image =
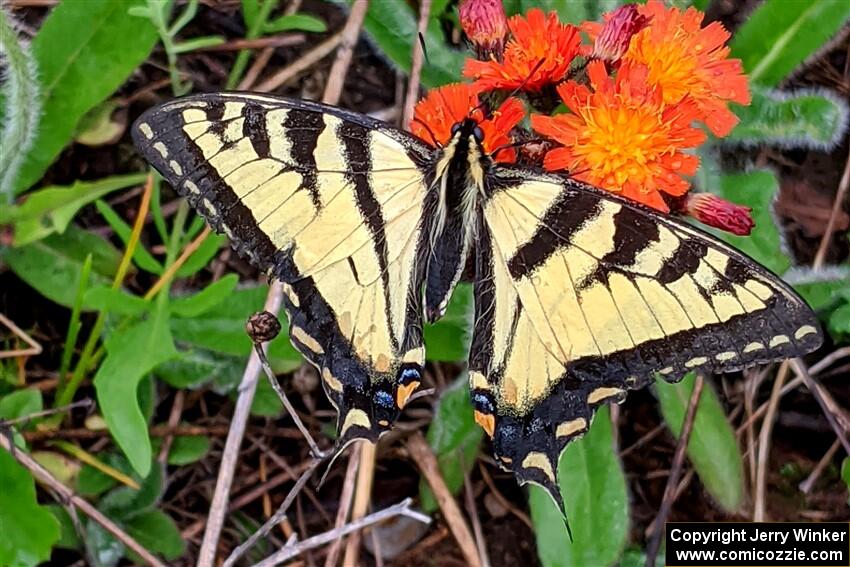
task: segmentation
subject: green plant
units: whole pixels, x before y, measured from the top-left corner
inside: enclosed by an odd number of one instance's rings
[[[176,36],[192,21],[197,12],[199,0],[190,0],[180,14],[173,23],[169,24],[174,2],[170,0],[147,0],[147,4],[143,6],[134,6],[129,9],[129,14],[135,16],[148,19],[156,29],[167,57],[172,90],[174,96],[180,96],[189,92],[192,87],[191,82],[182,80],[177,65],[177,57],[181,54],[205,47],[219,45],[224,42],[224,38],[220,36],[207,36],[194,38],[189,40],[179,41]]]

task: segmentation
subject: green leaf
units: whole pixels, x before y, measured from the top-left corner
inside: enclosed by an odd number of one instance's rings
[[[128,12],[129,7],[142,5],[142,0],[89,0],[85,2],[62,2],[55,7],[45,20],[32,43],[32,52],[37,62],[43,97],[43,114],[35,142],[25,160],[16,185],[16,193],[27,189],[40,179],[46,169],[72,139],[78,124],[85,114],[112,94],[147,57],[157,40],[157,34],[151,22],[131,16]]]
[[[22,205],[11,210],[11,219],[0,218],[0,223],[11,221],[15,223],[15,246],[22,246],[56,232],[63,233],[79,210],[91,202],[119,189],[124,189],[143,182],[147,176],[143,174],[133,174],[131,175],[118,175],[95,181],[79,181],[68,187],[53,186],[30,193]]]
[[[718,398],[710,384],[706,382],[700,398],[691,435],[687,449],[688,456],[701,480],[704,487],[725,510],[732,512],[740,507],[743,494],[743,463],[734,432],[728,421]],[[656,380],[656,391],[665,422],[675,437],[679,436],[696,377],[690,372],[681,383],[670,384],[661,380]]]
[[[847,486],[850,491],[850,457],[845,457],[842,462],[840,473],[842,479]]]
[[[177,270],[176,275],[179,277],[187,277],[194,274],[206,266],[209,262],[218,252],[225,240],[224,236],[210,233],[204,240],[198,248],[193,252],[182,266]]]
[[[269,288],[262,286],[239,289],[233,292],[226,301],[219,304],[216,308],[192,318],[171,318],[171,331],[178,340],[201,348],[227,354],[243,356],[250,352],[252,343],[245,331],[245,324],[250,315],[262,309]],[[285,316],[281,313],[282,332],[269,344],[269,357],[271,362],[301,362],[301,356],[290,344],[288,338],[288,326]]]
[[[838,266],[819,269],[815,270],[808,267],[795,266],[783,273],[783,279],[790,283],[814,311],[828,309],[841,302],[842,293],[850,288],[850,266]]]
[[[257,386],[251,408],[251,414],[257,416],[273,418],[280,417],[283,411],[282,402],[264,374],[261,373]],[[235,390],[231,395],[235,397]]]
[[[46,507],[54,517],[60,526],[60,539],[53,545],[60,548],[76,550],[81,548],[82,544],[77,533],[72,520],[67,510],[58,504],[51,504]]]
[[[167,315],[158,310],[150,319],[141,322],[111,336],[106,342],[107,355],[97,372],[94,379],[98,402],[111,434],[127,456],[134,469],[142,476],[146,476],[150,468],[151,458],[151,447],[146,422],[139,404],[137,389],[144,376],[159,364],[177,356],[168,325]]]
[[[130,226],[105,202],[98,199],[95,203],[96,208],[110,226],[115,232],[126,247],[130,241],[132,230]],[[163,267],[148,251],[145,247],[143,242],[138,241],[134,249],[132,258],[135,264],[140,268],[150,273],[161,275],[164,271]]]
[[[259,5],[258,0],[242,0],[241,4],[243,20],[247,29],[254,27],[257,18],[259,14]]]
[[[364,27],[367,32],[376,42],[387,56],[404,72],[410,72],[413,42],[418,41],[417,30],[418,26],[417,17],[406,0],[385,0],[370,3],[364,22]],[[422,81],[424,86],[431,88],[460,80],[465,52],[453,49],[446,44],[441,27],[436,19],[431,18],[424,39],[429,59],[424,63],[422,71]]]
[[[828,325],[830,332],[838,338],[845,338],[850,336],[850,303],[846,303],[835,310],[829,317]]]
[[[210,441],[207,437],[199,436],[176,436],[173,441],[171,448],[168,455],[168,465],[181,466],[193,463],[203,458],[208,453],[210,446]]]
[[[741,59],[751,83],[769,86],[776,86],[836,33],[850,16],[850,3],[839,0],[813,0],[805,1],[765,0],[750,16],[736,32],[731,43],[732,55]]]
[[[18,38],[12,18],[12,10],[0,11],[0,51],[3,55],[4,65],[3,81],[0,90],[0,126],[2,130],[0,134],[0,200],[4,205],[13,201],[15,184],[26,152],[30,150],[35,139],[41,116],[41,100],[37,66],[28,42],[22,38]]]
[[[170,305],[171,313],[179,317],[195,317],[208,311],[220,303],[232,293],[238,283],[238,276],[235,274],[227,274],[219,280],[209,285],[200,292],[190,295],[172,298]]]
[[[77,287],[87,255],[92,254],[92,269],[89,281],[89,285],[110,285],[120,261],[120,254],[109,242],[94,234],[70,225],[63,235],[52,235],[22,247],[8,250],[4,254],[2,259],[6,261],[16,275],[47,298],[63,306],[72,307],[75,300]]]
[[[60,539],[60,527],[58,522],[48,509],[38,504],[33,480],[29,473],[4,449],[0,449],[0,527],[0,565],[27,566],[34,566],[49,560],[52,546]]]
[[[590,430],[583,438],[569,444],[560,459],[559,481],[573,535],[573,542],[569,538],[561,514],[546,491],[536,486],[529,487],[529,501],[536,534],[538,556],[545,567],[572,567],[578,565],[601,567],[614,564],[621,555],[628,532],[628,510],[625,478],[614,446],[612,428],[608,406],[599,409]]]
[[[221,386],[217,391],[221,389],[229,391],[236,387],[240,379],[245,363],[245,353],[239,356],[233,355],[227,355],[201,349],[192,349],[181,353],[179,358],[159,365],[155,370],[155,374],[161,379],[175,388],[195,388],[210,382]]]
[[[842,139],[847,127],[848,107],[846,102],[824,91],[797,91],[791,94],[754,87],[751,105],[735,105],[734,112],[741,120],[724,142],[756,146],[766,144],[772,144],[788,148],[830,149]]]
[[[132,294],[118,289],[114,289],[110,286],[100,286],[89,288],[85,294],[83,304],[86,308],[123,315],[134,316],[147,312],[151,307],[151,303],[138,296]]]
[[[89,556],[91,556],[95,563],[95,567],[115,567],[125,554],[125,550],[124,545],[114,538],[114,536],[93,520],[88,520],[85,524],[85,531],[86,537],[84,542],[86,546]]]
[[[41,392],[34,388],[25,388],[13,392],[0,398],[0,420],[12,420],[20,418],[42,411],[43,407],[43,402]]]
[[[127,530],[132,537],[148,550],[161,554],[170,561],[178,558],[185,552],[185,543],[173,519],[162,511],[154,509],[137,515],[126,523]]]
[[[464,473],[470,471],[474,465],[484,431],[475,423],[472,410],[467,376],[465,373],[443,392],[427,433],[427,439],[437,457],[440,471],[448,487],[454,494],[463,487]],[[423,479],[420,483],[420,495],[421,505],[426,514],[437,510],[437,503],[429,486]]]
[[[709,188],[723,197],[733,202],[751,207],[752,215],[756,225],[750,236],[741,237],[725,233],[719,234],[723,239],[775,273],[782,275],[791,264],[791,260],[781,251],[781,237],[772,213],[773,200],[778,192],[778,183],[774,173],[767,171],[753,171],[748,173],[720,175],[718,187]]]
[[[96,496],[114,487],[117,482],[114,478],[99,470],[85,463],[81,468],[77,478],[76,489],[79,494],[85,496]]]
[[[297,14],[285,15],[270,21],[265,24],[264,29],[265,33],[273,33],[294,30],[317,33],[321,33],[327,31],[327,26],[323,20],[312,15],[296,13]]]
[[[142,478],[138,489],[122,485],[109,492],[99,501],[99,507],[116,519],[124,521],[150,509],[158,502],[165,488],[163,465],[157,463],[150,467],[149,473]]]
[[[472,308],[472,286],[468,284],[458,284],[454,291],[445,314],[437,323],[424,327],[424,337],[427,359],[434,361],[458,361],[466,359],[468,352],[470,315]]]

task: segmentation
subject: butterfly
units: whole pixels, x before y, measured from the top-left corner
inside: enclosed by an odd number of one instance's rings
[[[564,511],[557,480],[557,462],[566,445],[588,429],[597,406],[624,400],[627,390],[643,387],[659,376],[674,383],[690,371],[727,372],[811,352],[823,342],[816,317],[802,299],[779,278],[728,245],[680,220],[563,176],[496,162],[482,149],[483,133],[471,116],[454,125],[448,143],[435,148],[416,137],[367,116],[316,103],[248,93],[216,93],[181,98],[148,110],[135,123],[131,134],[140,153],[240,253],[273,278],[281,279],[291,343],[318,369],[325,392],[338,411],[338,447],[360,438],[374,441],[389,429],[422,380],[426,357],[422,325],[440,319],[470,257],[474,265],[474,317],[467,371],[475,420],[490,436],[496,461],[520,481],[541,484]]]

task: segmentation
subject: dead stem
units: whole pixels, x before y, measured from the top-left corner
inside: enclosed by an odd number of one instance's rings
[[[23,340],[30,347],[25,349],[17,349],[0,351],[0,359],[6,358],[36,356],[42,353],[42,346],[29,335],[21,329],[12,321],[0,312],[0,324],[2,324],[11,330],[13,334]]]
[[[419,97],[420,80],[424,57],[424,52],[422,44],[417,37],[413,40],[411,71],[402,116],[402,127],[406,129],[413,117],[414,109],[416,103]],[[431,8],[431,0],[421,0],[419,6],[419,17],[417,30],[419,37],[424,37],[427,30],[427,26]]]
[[[422,434],[417,431],[412,434],[408,440],[406,446],[410,455],[433,491],[436,500],[443,514],[445,520],[453,534],[467,563],[471,567],[481,567],[474,538],[451,492],[448,488],[440,472],[436,457]]]
[[[760,431],[759,438],[755,493],[753,513],[753,521],[762,522],[766,520],[766,499],[767,467],[769,456],[772,430],[783,386],[787,377],[789,366],[788,361],[784,361],[780,366],[774,381],[764,420]]]
[[[273,91],[289,81],[308,68],[331,53],[339,44],[342,38],[342,32],[338,32],[307,52],[291,64],[275,73],[270,77],[266,79],[253,89],[259,92],[268,92]]]
[[[691,433],[700,397],[703,390],[704,380],[702,374],[697,373],[693,388],[678,440],[672,464],[659,511],[653,523],[654,529],[647,547],[645,567],[653,567],[660,545],[663,536],[665,523],[673,503],[678,495],[679,491],[678,487],[685,456]]]
[[[314,458],[307,469],[303,472],[275,513],[256,531],[242,544],[236,548],[224,562],[222,567],[232,567],[238,559],[254,546],[260,538],[265,536],[278,524],[286,517],[287,511],[316,469],[323,460],[323,458]]]
[[[817,464],[808,477],[799,484],[799,490],[805,494],[809,494],[811,491],[815,483],[826,468],[832,461],[841,445],[840,439],[836,439],[832,445],[827,451]]]
[[[469,476],[466,467],[463,463],[463,455],[461,451],[460,455],[461,459],[461,465],[464,470],[464,474],[463,479],[464,483],[465,505],[472,524],[473,533],[479,557],[482,567],[490,567],[489,557],[487,553],[486,543],[483,532],[481,523],[476,506],[475,496]]]
[[[820,268],[824,263],[828,246],[831,240],[833,231],[844,202],[850,183],[850,155],[848,155],[843,174],[839,183],[830,216],[812,265],[814,269]]]
[[[360,455],[360,451],[349,451],[349,458],[340,498],[340,504],[334,527],[339,528],[345,524],[352,506],[355,486],[355,482],[359,465]],[[335,567],[338,561],[340,553],[342,549],[343,540],[340,539],[333,542],[328,551],[325,561],[325,567]]]
[[[403,515],[424,523],[430,523],[430,518],[410,508],[412,500],[408,498],[399,503],[341,527],[307,539],[299,543],[295,543],[295,537],[291,538],[283,548],[267,558],[252,567],[272,567],[299,555],[305,551],[315,548],[395,516]]]
[[[335,59],[330,70],[322,101],[327,104],[337,105],[340,98],[347,73],[352,57],[369,4],[369,0],[354,0],[344,27]]]
[[[260,370],[262,365],[256,351],[252,349],[238,389],[239,393],[230,426],[224,449],[203,539],[198,558],[198,567],[213,567],[218,543],[227,509],[230,490],[239,456],[239,452],[253,401]],[[264,306],[265,311],[275,314],[279,312],[282,301],[282,289],[279,281],[275,281],[271,284]]]

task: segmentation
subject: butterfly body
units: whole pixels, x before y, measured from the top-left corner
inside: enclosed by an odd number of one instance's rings
[[[319,370],[326,393],[338,410],[339,446],[362,437],[373,441],[388,430],[421,380],[425,358],[422,325],[440,318],[469,258],[474,266],[474,319],[469,356],[469,377],[475,418],[492,439],[496,459],[522,482],[538,482],[561,504],[557,481],[557,460],[567,443],[587,430],[597,406],[624,400],[627,390],[642,387],[658,376],[674,382],[692,370],[724,372],[809,352],[821,344],[817,320],[803,301],[783,281],[725,244],[683,222],[565,177],[496,162],[484,150],[480,128],[471,117],[456,124],[448,141],[436,149],[413,136],[365,116],[324,105],[245,93],[220,93],[179,99],[148,111],[133,127],[134,139],[143,156],[219,231],[228,234],[234,247],[272,277],[281,279],[291,342]]]

